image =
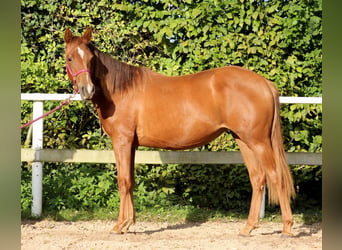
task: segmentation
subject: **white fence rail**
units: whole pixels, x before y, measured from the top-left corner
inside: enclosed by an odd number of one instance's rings
[[[32,162],[32,216],[40,216],[42,211],[42,162],[72,162],[105,163],[115,163],[114,155],[112,151],[104,150],[65,150],[43,149],[43,119],[33,123],[32,140],[32,149],[21,148],[21,161],[26,162]],[[137,151],[135,159],[136,163],[155,164],[166,164],[175,163],[184,164],[188,163],[193,164],[239,164],[243,162],[240,152],[196,152],[174,151]],[[33,119],[43,115],[43,101],[55,101],[64,100],[70,97],[70,94],[49,94],[30,93],[26,94],[21,94],[21,100],[33,101]],[[322,164],[322,153],[287,153],[289,164],[318,165]],[[296,103],[305,104],[322,104],[322,97],[280,97],[280,103],[292,104]],[[264,215],[265,198],[265,189],[260,215],[261,219]],[[70,99],[77,101],[82,100],[79,94]]]
[[[40,101],[45,101],[64,100],[70,97],[70,94],[52,94],[32,93],[22,93],[21,96],[21,100]],[[306,104],[322,104],[322,97],[280,97],[280,103],[288,104],[292,104],[296,103],[301,104],[299,103]],[[70,100],[81,100],[81,95],[77,94]]]

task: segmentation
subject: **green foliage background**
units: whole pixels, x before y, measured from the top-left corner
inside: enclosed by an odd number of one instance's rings
[[[73,88],[65,73],[63,33],[67,26],[75,33],[82,34],[86,26],[94,28],[93,41],[99,49],[126,63],[147,67],[168,75],[179,75],[227,65],[240,65],[255,71],[275,82],[282,96],[322,96],[322,0],[249,0],[206,0],[202,1],[186,0],[182,1],[168,0],[153,1],[145,0],[100,1],[62,0],[21,0],[21,93],[71,93]],[[177,204],[222,209],[242,209],[247,212],[251,190],[245,167],[234,165],[214,166],[182,165],[139,165],[136,170],[135,202],[138,210],[153,206],[163,207]],[[53,211],[67,208],[76,209],[91,209],[106,207],[117,211],[119,199],[117,189],[115,166],[102,164],[59,164],[45,163],[44,168],[43,192],[44,210]],[[102,132],[91,103],[76,102],[44,120],[44,148],[67,148],[106,149],[111,148],[110,140]],[[295,152],[322,152],[322,105],[293,104],[281,106],[284,140],[286,151]],[[291,166],[298,194],[293,206],[300,209],[315,207],[321,209],[321,166]],[[31,165],[22,163],[22,212],[29,212],[31,204]],[[195,150],[239,150],[231,135],[226,133],[211,143]],[[32,103],[22,101],[21,108],[22,124],[32,118]],[[22,147],[30,147],[30,142],[26,141],[28,129],[21,132]],[[45,110],[49,110],[59,104],[55,102],[45,102]]]

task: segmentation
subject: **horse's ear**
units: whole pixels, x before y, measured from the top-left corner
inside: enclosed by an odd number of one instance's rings
[[[72,39],[73,37],[73,35],[69,28],[68,27],[65,31],[64,38],[65,43],[69,43]]]
[[[92,35],[92,29],[89,27],[87,27],[85,32],[82,37],[82,38],[85,43],[89,43],[91,41]]]

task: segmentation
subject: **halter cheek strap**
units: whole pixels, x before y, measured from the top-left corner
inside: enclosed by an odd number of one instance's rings
[[[78,92],[78,88],[76,84],[76,78],[79,74],[87,72],[88,73],[89,73],[91,72],[87,69],[82,69],[78,71],[75,73],[73,73],[69,65],[68,64],[67,62],[66,65],[66,70],[70,80],[73,82],[74,86],[76,92]],[[72,77],[72,79],[70,79],[70,74]]]

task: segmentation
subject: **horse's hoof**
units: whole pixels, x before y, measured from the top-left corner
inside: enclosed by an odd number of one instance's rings
[[[293,237],[293,234],[291,233],[287,233],[283,232],[282,231],[281,238],[289,238]]]
[[[238,235],[241,237],[246,238],[250,237],[250,234],[247,235],[239,233]]]
[[[250,237],[250,235],[248,231],[247,233],[242,231],[240,233],[239,231],[239,236],[243,237],[247,237],[245,238]]]
[[[110,231],[109,233],[114,235],[118,235],[123,234],[122,230],[116,226],[114,226]]]
[[[108,233],[114,235],[119,235],[123,234],[123,232],[114,230],[112,230]]]
[[[239,233],[239,236],[245,237],[249,237],[251,236],[250,233],[252,230],[253,232],[253,228],[254,229],[258,226],[254,225],[252,226],[247,224]]]

